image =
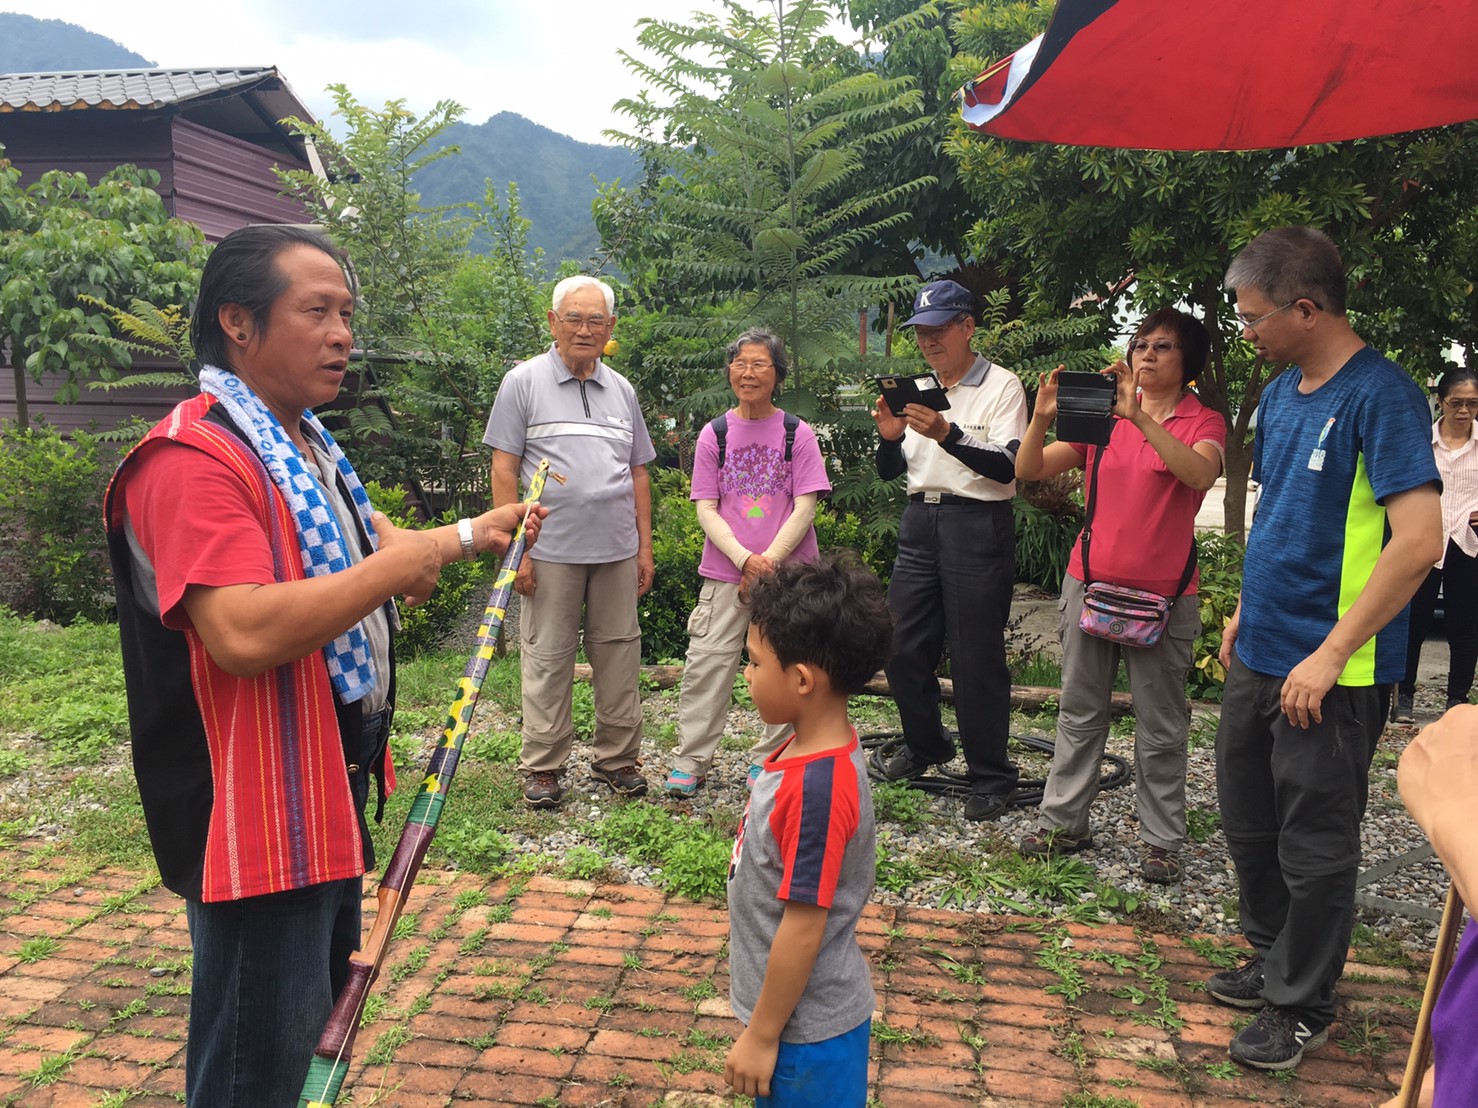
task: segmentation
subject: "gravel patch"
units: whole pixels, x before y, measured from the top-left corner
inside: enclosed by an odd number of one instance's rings
[[[1189,842],[1182,856],[1184,879],[1174,886],[1153,885],[1142,879],[1132,780],[1101,793],[1093,808],[1094,849],[1075,856],[1091,866],[1100,880],[1140,899],[1140,911],[1156,926],[1231,936],[1236,934],[1236,878],[1220,830],[1203,831],[1205,842]],[[736,821],[747,799],[748,744],[762,732],[757,713],[736,706],[731,712],[725,738],[704,788],[691,800],[668,799],[660,793],[669,745],[652,737],[671,733],[676,717],[676,692],[648,696],[643,766],[653,788],[649,800],[679,815],[703,818],[725,827]],[[960,799],[925,795],[926,816],[916,828],[880,819],[877,834],[889,857],[923,864],[945,850],[983,859],[1013,851],[1022,837],[1036,828],[1035,806],[1014,807],[994,822],[975,823],[962,819]],[[1365,869],[1425,845],[1425,836],[1404,811],[1396,791],[1396,760],[1418,727],[1390,725],[1385,731],[1371,776],[1370,804],[1362,832]],[[610,792],[589,777],[589,745],[578,742],[565,778],[567,797],[561,814],[541,836],[517,836],[521,847],[557,857],[576,845],[604,851],[589,831],[611,804]],[[998,891],[999,897],[969,895],[959,882],[925,880],[897,893],[878,888],[873,899],[886,904],[955,908],[986,913],[1001,910],[999,895],[1029,904],[1056,915],[1068,914],[1074,906],[1037,897],[1022,889]],[[1217,705],[1199,704],[1194,707],[1187,796],[1188,811],[1208,829],[1217,822],[1214,756]],[[1394,872],[1360,891],[1440,910],[1449,883],[1439,862],[1431,857]],[[1358,907],[1357,924],[1413,950],[1431,950],[1436,924],[1390,911]],[[855,715],[859,731],[892,729],[897,724],[878,720],[890,710],[885,701],[867,697]],[[611,868],[621,879],[652,886],[661,876],[655,868],[613,858]],[[1046,776],[1047,756],[1013,745],[1025,778]],[[1050,717],[1013,717],[1014,732],[1051,739]],[[1132,763],[1133,734],[1112,736],[1107,749]],[[1424,712],[1433,719],[1440,711],[1440,704]],[[947,768],[963,773],[962,760]]]

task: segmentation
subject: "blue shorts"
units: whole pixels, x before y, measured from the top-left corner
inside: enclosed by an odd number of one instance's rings
[[[756,1098],[755,1108],[864,1108],[866,1103],[871,1019],[850,1031],[826,1040],[810,1043],[780,1043],[769,1096]]]

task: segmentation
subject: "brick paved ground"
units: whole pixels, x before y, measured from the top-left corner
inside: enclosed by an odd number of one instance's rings
[[[1352,964],[1332,1039],[1287,1080],[1246,1073],[1227,1063],[1225,1047],[1237,1014],[1210,1002],[1197,985],[1212,968],[1189,940],[1116,927],[1045,926],[1022,920],[874,906],[864,919],[863,940],[880,994],[873,1049],[874,1104],[888,1108],[943,1108],[966,1105],[1201,1106],[1263,1103],[1366,1107],[1386,1098],[1399,1080],[1422,982],[1407,972]],[[726,1006],[726,913],[646,889],[534,878],[516,882],[427,873],[418,885],[388,972],[375,990],[342,1104],[399,1106],[592,1105],[730,1105],[717,1072],[736,1026]],[[80,867],[61,851],[10,846],[0,855],[0,1105],[152,1108],[181,1102],[190,953],[181,902],[138,872]]]

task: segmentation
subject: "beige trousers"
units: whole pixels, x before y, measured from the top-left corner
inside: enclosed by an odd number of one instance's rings
[[[698,601],[687,623],[690,642],[686,657],[679,702],[679,745],[669,760],[669,768],[706,776],[722,737],[732,697],[734,680],[750,623],[747,606],[739,600],[739,584],[703,578]],[[759,763],[775,751],[794,730],[791,724],[766,724],[764,738],[752,748],[750,762]]]
[[[640,631],[637,614],[637,565],[635,557],[614,563],[568,564],[534,560],[536,587],[534,596],[521,598],[520,618],[523,730],[520,771],[559,771],[567,762],[574,736],[572,704],[573,667],[581,637],[582,609],[585,652],[592,668],[596,720],[591,764],[604,770],[634,765],[639,753],[643,719],[638,684],[640,660]]]

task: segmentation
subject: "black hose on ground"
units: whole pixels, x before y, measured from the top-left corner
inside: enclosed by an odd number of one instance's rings
[[[861,746],[866,750],[869,775],[872,780],[884,782],[888,780],[881,771],[882,764],[904,744],[901,732],[871,732],[860,736]],[[969,781],[964,775],[945,771],[935,766],[932,772],[913,778],[903,779],[903,783],[933,795],[964,797],[970,793]],[[1132,775],[1126,759],[1105,751],[1101,760],[1110,767],[1100,775],[1099,787],[1101,791],[1118,788],[1127,783]],[[1046,779],[1020,780],[1009,804],[1014,807],[1029,807],[1041,804]],[[1052,740],[1035,736],[1012,734],[1010,740],[1022,746],[1051,755],[1055,747]]]

